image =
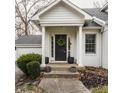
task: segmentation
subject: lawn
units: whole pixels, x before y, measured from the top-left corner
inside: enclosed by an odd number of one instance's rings
[[[92,93],[108,93],[108,87],[106,86],[103,87],[95,88],[92,89]]]
[[[16,93],[44,93],[41,88],[38,88],[40,87],[33,85],[29,85],[26,84],[22,85],[18,87],[17,86]]]

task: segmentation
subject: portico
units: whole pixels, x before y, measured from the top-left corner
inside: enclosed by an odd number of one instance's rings
[[[80,26],[51,26],[53,27],[42,26],[42,64],[40,65],[45,66],[45,57],[49,57],[49,63],[67,63],[67,60],[69,56],[74,57],[74,61],[80,66],[83,66],[82,62],[83,50],[82,48],[83,44],[83,40],[82,35],[83,37],[83,31],[82,27],[84,25]],[[61,39],[64,34],[66,36],[66,40],[64,42],[66,43],[64,47],[64,51],[62,46],[59,47],[55,47],[57,46],[55,42],[58,40],[56,40],[57,38],[55,37],[60,36]],[[61,57],[65,56],[64,55],[64,53],[66,57],[65,60],[62,60]],[[57,58],[57,52],[59,56],[58,60],[57,60],[56,56]],[[65,32],[65,29],[69,30],[67,31],[69,32]],[[70,45],[69,46],[69,41],[72,44]],[[55,48],[59,48],[58,50]],[[73,30],[71,29],[72,27],[73,29]],[[56,29],[57,31],[54,30]],[[60,50],[61,50],[63,51],[59,51]],[[63,52],[63,56],[62,54]],[[59,40],[59,37],[58,38]],[[62,50],[61,48],[62,47]],[[60,61],[59,59],[60,58]]]
[[[33,23],[39,28],[42,33],[42,38],[41,42],[42,48],[41,53],[42,51],[42,62],[41,66],[45,66],[45,59],[46,57],[49,58],[49,63],[67,63],[69,57],[72,57],[77,65],[83,67],[81,66],[92,65],[90,66],[96,65],[100,66],[101,58],[101,38],[100,31],[101,33],[101,28],[93,27],[87,27],[85,26],[87,21],[92,21],[92,17],[88,14],[76,6],[71,3],[67,0],[57,0],[51,4],[37,14],[32,20]]]

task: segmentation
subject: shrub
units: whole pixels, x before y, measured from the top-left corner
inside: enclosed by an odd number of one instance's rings
[[[40,63],[36,61],[32,61],[32,62],[27,63],[27,65],[26,65],[28,74],[32,80],[33,79],[34,79],[40,75]]]
[[[34,54],[27,54],[23,55],[19,58],[18,58],[16,62],[17,62],[18,67],[27,75],[28,75],[27,71],[26,64],[32,61],[39,61],[37,62],[41,63],[41,55],[37,54],[32,53]]]

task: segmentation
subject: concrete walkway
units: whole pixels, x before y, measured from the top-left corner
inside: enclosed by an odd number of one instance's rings
[[[72,79],[62,78],[46,78],[42,79],[39,85],[39,87],[40,87],[45,90],[46,93],[90,93],[88,89],[82,84],[82,82],[76,79]]]

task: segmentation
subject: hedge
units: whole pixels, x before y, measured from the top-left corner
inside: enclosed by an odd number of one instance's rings
[[[33,62],[30,62],[26,65],[28,74],[31,79],[33,79],[37,78],[40,74],[40,63],[36,61],[31,61]]]
[[[41,63],[41,55],[32,53],[33,54],[25,54],[20,57],[16,60],[18,68],[19,67],[27,76],[28,74],[26,66],[29,62],[36,61],[39,63]]]

